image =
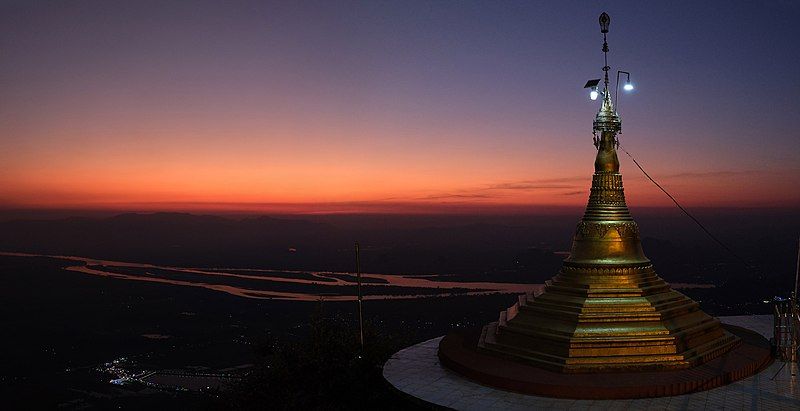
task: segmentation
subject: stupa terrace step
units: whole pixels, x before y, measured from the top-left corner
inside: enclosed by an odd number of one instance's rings
[[[556,284],[548,285],[544,288],[549,292],[576,295],[591,298],[603,298],[603,295],[609,295],[609,298],[621,297],[623,294],[639,296],[651,295],[665,293],[672,291],[670,286],[665,283],[660,284],[637,286],[633,286],[621,284],[615,287],[609,287],[603,284],[599,284],[593,287],[589,287],[575,286],[571,284]]]
[[[563,286],[554,284],[550,281],[545,282],[545,290],[548,292],[553,292],[561,294],[568,294],[586,297],[593,295],[596,297],[632,297],[656,294],[662,292],[666,292],[671,289],[667,283],[659,285],[630,288],[595,288],[581,287]]]
[[[595,278],[589,277],[569,278],[558,276],[550,280],[551,284],[561,286],[567,287],[591,289],[594,288],[637,288],[667,285],[664,280],[656,276],[652,276],[647,278],[613,277],[601,277]]]
[[[506,326],[507,324],[507,311],[503,310],[505,311],[501,311],[499,316],[498,323],[499,326]]]
[[[639,326],[627,326],[623,324],[617,324],[606,328],[604,334],[599,330],[591,330],[576,331],[580,326],[554,322],[555,323],[537,325],[529,324],[498,324],[497,331],[503,334],[513,333],[528,337],[541,336],[551,339],[563,341],[573,345],[581,342],[597,344],[607,344],[617,340],[622,344],[632,341],[651,341],[674,342],[677,334],[671,333],[669,329],[658,326],[654,321],[649,324],[636,323]]]
[[[606,313],[629,312],[657,311],[657,308],[652,303],[641,297],[630,297],[631,300],[637,299],[642,301],[632,301],[627,304],[608,303],[602,302],[595,303],[590,299],[582,298],[580,302],[576,301],[566,301],[554,298],[539,298],[536,302],[521,307],[521,310],[528,311],[535,311],[539,307],[545,307],[551,309],[559,309],[568,311],[576,314],[585,313]]]

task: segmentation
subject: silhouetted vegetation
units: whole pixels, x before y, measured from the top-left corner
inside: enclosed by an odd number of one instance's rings
[[[364,348],[359,343],[358,324],[337,316],[326,317],[321,303],[309,322],[308,336],[294,341],[279,341],[271,338],[260,345],[258,363],[242,382],[219,394],[215,400],[220,408],[239,409],[285,409],[289,410],[330,409],[408,409],[416,406],[391,388],[382,376],[382,367],[394,352],[410,344],[412,340],[409,335],[390,334],[370,322],[365,323]]]

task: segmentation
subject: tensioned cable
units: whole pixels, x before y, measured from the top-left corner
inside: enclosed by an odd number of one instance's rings
[[[669,197],[678,208],[691,219],[713,240],[719,245],[747,267],[750,268],[755,268],[744,259],[737,254],[729,247],[714,235],[696,218],[690,213],[665,189],[649,175],[632,155],[626,150],[622,146],[618,145],[618,146],[625,154],[629,156],[634,163],[647,178],[665,194]]]

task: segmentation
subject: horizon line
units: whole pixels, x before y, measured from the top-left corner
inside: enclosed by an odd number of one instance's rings
[[[361,202],[277,203],[205,202],[151,202],[116,204],[60,205],[40,205],[42,206],[0,204],[0,214],[26,213],[72,213],[117,214],[135,213],[144,214],[167,213],[203,214],[317,215],[476,215],[493,216],[571,214],[584,209],[586,205],[548,204],[521,204],[431,203],[367,201]],[[761,210],[800,212],[800,206],[796,205],[711,205],[689,206],[690,209],[703,211],[716,210],[732,211]],[[680,210],[673,205],[643,205],[630,207],[637,210]]]

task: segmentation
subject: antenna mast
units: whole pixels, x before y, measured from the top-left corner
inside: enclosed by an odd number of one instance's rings
[[[361,281],[360,258],[360,247],[359,242],[355,242],[356,263],[357,277],[357,294],[358,308],[360,345],[363,351],[364,345],[363,316],[362,311],[362,292],[361,287],[362,281]]]

